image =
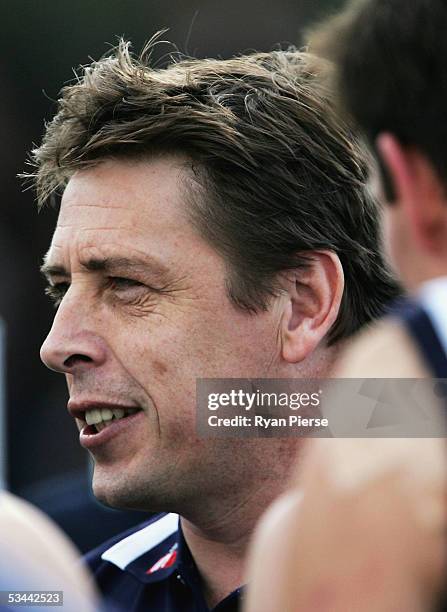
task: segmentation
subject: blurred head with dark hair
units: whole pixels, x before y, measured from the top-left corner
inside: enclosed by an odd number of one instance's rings
[[[447,182],[447,124],[445,120],[445,110],[447,102],[447,76],[445,68],[447,53],[447,4],[442,0],[354,0],[347,9],[325,25],[313,39],[313,48],[331,58],[336,63],[340,95],[348,110],[365,132],[372,144],[383,131],[393,133],[401,144],[416,146],[430,158],[443,180]]]
[[[331,71],[342,108],[364,133],[378,160],[384,199],[395,206],[387,209],[386,228],[391,255],[407,287],[414,289],[426,279],[447,274],[447,123],[444,118],[447,101],[447,40],[445,34],[447,26],[447,4],[442,0],[356,0],[349,3],[343,11],[319,26],[311,36],[311,49],[335,62],[335,70]]]

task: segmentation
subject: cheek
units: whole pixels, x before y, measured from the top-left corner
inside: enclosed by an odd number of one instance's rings
[[[161,316],[155,315],[137,320],[133,320],[128,323],[121,321],[114,326],[113,332],[108,338],[108,342],[117,360],[128,370],[133,372],[148,373],[152,376],[165,378],[183,372],[188,369],[188,365],[195,362],[207,342],[207,334],[201,322],[200,316],[186,318],[179,308],[178,312],[171,310],[168,315]]]
[[[153,364],[154,373],[156,374],[160,377],[164,376],[168,371],[168,366],[162,361],[158,359],[154,359]]]
[[[193,346],[191,338],[187,335],[182,335],[182,330],[174,327],[169,320],[163,318],[156,322],[146,320],[131,328],[120,327],[110,339],[109,344],[114,355],[113,362],[119,364],[120,369],[126,372],[127,376],[146,392],[154,402],[164,401],[163,395],[175,397],[177,393],[184,392],[187,385],[191,386],[195,381],[192,377]]]
[[[165,316],[155,316],[116,325],[109,341],[116,359],[132,378],[149,393],[155,393],[159,386],[171,397],[177,399],[181,393],[195,396],[196,378],[225,378],[263,376],[267,361],[271,361],[272,351],[276,344],[277,315],[270,313],[261,313],[256,318],[235,310],[223,295],[219,304],[208,305],[194,304],[194,310],[187,310],[183,307],[167,309]]]

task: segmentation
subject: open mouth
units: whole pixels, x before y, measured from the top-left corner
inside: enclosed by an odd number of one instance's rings
[[[100,432],[118,420],[124,419],[142,410],[139,408],[128,408],[114,407],[112,408],[95,408],[87,410],[84,415],[84,420],[87,425],[82,432],[87,435],[93,435]]]

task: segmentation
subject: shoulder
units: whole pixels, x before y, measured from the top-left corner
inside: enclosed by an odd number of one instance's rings
[[[396,318],[388,317],[359,333],[347,346],[340,359],[337,369],[337,376],[349,378],[418,378],[430,376],[414,342],[410,337],[400,322]]]

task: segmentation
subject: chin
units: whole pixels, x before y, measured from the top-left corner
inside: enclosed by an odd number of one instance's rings
[[[111,491],[109,487],[105,487],[94,483],[92,485],[93,493],[96,499],[102,504],[109,507],[119,509],[124,509],[123,502],[120,495],[116,491],[112,490]]]
[[[157,507],[153,508],[151,503],[143,494],[145,487],[134,482],[126,476],[122,476],[118,477],[115,470],[109,470],[105,470],[100,467],[95,466],[92,484],[93,494],[100,503],[111,508],[123,510],[134,510],[146,512],[152,512],[159,511]],[[157,506],[157,504],[152,505]]]
[[[95,471],[93,477],[92,488],[94,495],[99,502],[109,507],[117,509],[134,509],[132,498],[134,495],[125,484],[112,476],[106,475],[99,469],[95,467]]]

